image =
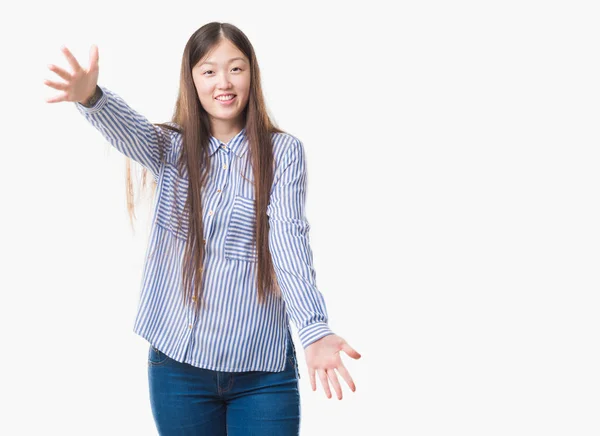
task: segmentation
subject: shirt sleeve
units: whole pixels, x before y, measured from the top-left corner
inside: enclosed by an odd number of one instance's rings
[[[307,179],[304,148],[301,141],[295,140],[284,154],[275,176],[267,212],[269,219],[269,240],[270,250],[278,283],[283,295],[287,313],[298,328],[300,341],[304,348],[326,335],[333,334],[328,325],[328,314],[323,296],[316,286],[316,275],[313,265],[313,258],[309,240],[309,232],[310,226],[305,216],[305,206]]]
[[[124,155],[137,162],[149,170],[157,181],[160,172],[161,164],[159,149],[159,143],[163,143],[163,154],[169,150],[171,145],[171,134],[165,130],[169,130],[153,124],[143,116],[130,107],[119,95],[103,86],[98,86],[102,92],[101,97],[91,106],[86,106],[78,102],[74,102],[78,110],[87,120],[93,126],[105,137],[108,142]]]

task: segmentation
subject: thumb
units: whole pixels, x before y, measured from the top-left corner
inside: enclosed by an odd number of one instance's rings
[[[97,69],[98,65],[98,48],[96,45],[92,45],[90,49],[89,56],[89,70],[92,70]]]
[[[355,350],[347,343],[345,342],[342,346],[342,350],[351,357],[355,359],[357,359],[361,358],[361,354],[359,353]]]

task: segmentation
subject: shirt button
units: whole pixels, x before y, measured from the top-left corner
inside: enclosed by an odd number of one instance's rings
[[[213,210],[209,211],[209,215],[213,215],[213,211],[211,211]]]
[[[192,329],[192,324],[189,324],[189,328]]]
[[[203,239],[203,243],[206,244],[206,239]]]
[[[217,192],[220,193],[221,193],[221,189],[218,189]]]
[[[194,296],[192,296],[192,301],[196,302],[194,301],[196,301],[196,297]]]
[[[223,169],[227,169],[228,165],[227,167],[227,164],[224,164],[223,167]]]

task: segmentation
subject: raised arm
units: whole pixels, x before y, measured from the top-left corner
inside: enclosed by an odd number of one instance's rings
[[[106,139],[112,145],[121,153],[146,167],[157,180],[160,172],[161,163],[160,148],[162,144],[163,153],[170,151],[173,138],[171,131],[151,123],[143,116],[130,107],[118,94],[103,86],[96,85],[96,91],[89,100],[82,102],[75,102],[77,109]]]
[[[64,92],[59,95],[47,99],[48,104],[65,101],[74,103],[81,114],[116,148],[123,154],[144,166],[158,179],[162,160],[161,151],[165,153],[170,150],[173,138],[173,132],[169,129],[152,124],[145,117],[134,110],[119,96],[105,87],[97,86],[99,70],[97,46],[92,45],[90,52],[90,60],[88,68],[83,68],[65,46],[61,48],[71,67],[72,73],[50,63],[49,68],[65,81],[59,82],[44,80],[45,85]]]

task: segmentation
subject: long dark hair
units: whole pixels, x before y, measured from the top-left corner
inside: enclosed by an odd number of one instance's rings
[[[181,66],[179,91],[171,123],[156,123],[155,126],[177,132],[182,135],[182,149],[177,161],[177,168],[180,175],[187,169],[188,177],[176,177],[189,185],[183,213],[178,214],[178,229],[182,226],[182,219],[187,219],[187,237],[182,263],[183,302],[188,305],[193,294],[198,312],[203,305],[203,268],[205,253],[204,247],[201,193],[211,169],[209,154],[209,141],[211,133],[209,118],[198,97],[192,75],[192,67],[223,39],[229,39],[249,60],[251,73],[249,99],[243,112],[248,149],[246,164],[251,163],[255,196],[255,222],[254,235],[257,251],[257,285],[259,302],[265,304],[267,294],[282,295],[278,285],[269,249],[268,235],[269,229],[267,210],[273,179],[274,165],[272,133],[286,133],[274,125],[268,114],[261,85],[260,72],[253,47],[243,32],[235,26],[227,23],[212,22],[202,26],[191,35],[184,49]],[[135,215],[131,171],[131,160],[127,159],[126,173],[127,205],[131,221]],[[141,185],[146,188],[148,178],[147,169],[143,167]],[[156,196],[156,181],[151,178],[152,190]],[[164,143],[160,147],[160,158],[164,160]]]

